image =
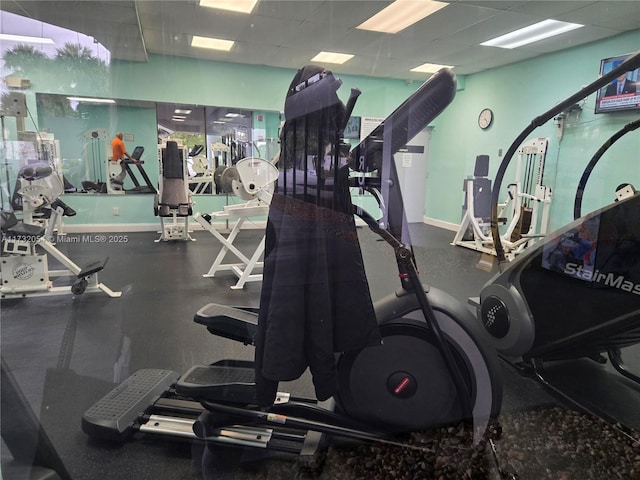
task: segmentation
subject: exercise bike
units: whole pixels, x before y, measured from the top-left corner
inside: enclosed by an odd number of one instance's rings
[[[411,247],[393,155],[433,120],[453,100],[456,89],[456,77],[448,68],[437,72],[346,157],[341,135],[360,91],[354,89],[345,107],[336,94],[342,82],[323,68],[303,68],[293,80],[285,105],[286,123],[278,166],[281,173],[270,210],[284,201],[282,192],[308,199],[312,202],[294,202],[296,213],[315,208],[320,203],[345,207],[352,226],[334,234],[351,242],[355,253],[360,254],[353,214],[359,215],[367,225],[394,249],[401,288],[374,303],[371,321],[379,334],[376,345],[332,354],[336,376],[336,393],[327,399],[301,398],[276,390],[272,405],[257,407],[259,371],[253,361],[223,360],[207,366],[195,366],[182,375],[168,370],[140,370],[93,406],[83,415],[82,428],[89,436],[123,440],[138,432],[200,439],[208,443],[257,448],[310,456],[320,448],[325,434],[359,440],[397,444],[393,434],[466,421],[472,424],[473,440],[479,443],[501,408],[502,390],[499,365],[495,352],[484,345],[482,329],[469,308],[443,291],[421,284]],[[196,313],[194,321],[205,326],[210,333],[261,349],[260,312],[267,308],[262,300],[260,309],[208,304]],[[383,213],[379,220],[361,209],[356,210],[342,195],[353,185],[374,195]],[[336,106],[341,115],[332,128],[325,127]],[[286,157],[289,147],[303,151],[303,155]],[[331,218],[336,210],[324,209]],[[265,283],[270,271],[265,263]],[[277,228],[270,213],[271,228]]]

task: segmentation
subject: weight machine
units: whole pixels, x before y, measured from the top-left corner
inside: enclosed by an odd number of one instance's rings
[[[498,221],[507,227],[501,235],[501,242],[508,258],[512,259],[533,243],[546,235],[548,227],[549,213],[552,196],[551,188],[543,184],[544,170],[548,140],[544,138],[532,138],[521,144],[517,152],[515,181],[507,186],[507,199],[498,205]],[[496,255],[491,230],[491,181],[487,178],[489,157],[481,154],[476,160],[475,177],[464,181],[465,200],[465,211],[459,227],[452,242],[453,245],[461,246],[492,255]]]
[[[63,206],[53,207],[63,191],[63,182],[54,164],[39,162],[23,166],[18,172],[19,188],[17,192],[21,199],[23,217],[21,221],[15,220],[3,228],[2,251],[0,274],[2,278],[0,289],[1,298],[19,298],[49,294],[64,294],[71,293],[77,295],[87,292],[103,292],[112,297],[119,297],[122,292],[115,292],[98,281],[98,273],[103,270],[107,260],[93,262],[88,265],[80,267],[54,246],[54,227],[64,212]],[[44,209],[50,210],[46,227],[40,222],[34,219],[34,212],[40,212]],[[74,280],[71,285],[61,286],[53,281],[59,277],[70,277]],[[50,270],[48,259],[50,255],[66,269]],[[45,253],[39,253],[40,248]]]
[[[24,93],[13,92],[3,97],[2,114],[2,136],[5,167],[3,184],[9,185],[9,159],[4,124],[5,115],[15,117],[18,129],[19,148],[12,152],[14,163],[18,170],[16,174],[16,190],[11,201],[11,213],[7,209],[8,205],[3,205],[2,238],[2,250],[0,258],[0,274],[1,278],[0,297],[4,299],[53,294],[96,292],[101,291],[112,297],[119,297],[122,292],[115,292],[98,281],[98,272],[104,268],[107,259],[81,267],[56,248],[53,241],[55,229],[60,217],[71,210],[58,199],[64,191],[64,180],[59,167],[59,146],[52,136],[41,133],[24,132],[24,119],[27,113]],[[50,270],[48,262],[49,255],[58,261],[66,269]],[[69,285],[59,285],[53,281],[59,277],[71,277],[73,283]],[[16,217],[15,210],[21,210],[22,220]]]
[[[260,259],[264,252],[265,246],[264,234],[252,255],[248,257],[237,248],[233,243],[240,232],[246,220],[252,217],[267,217],[275,180],[278,178],[278,169],[270,162],[260,158],[245,158],[236,163],[234,167],[219,167],[217,179],[217,190],[227,194],[232,194],[246,201],[244,204],[228,205],[221,211],[203,215],[199,213],[194,214],[194,219],[206,230],[210,233],[222,244],[222,248],[204,277],[214,277],[218,271],[231,271],[238,277],[238,281],[230,289],[242,289],[247,282],[262,281],[262,273],[253,273],[253,269],[263,267],[263,263]],[[226,238],[216,228],[212,223],[217,220],[235,220],[233,227]],[[234,263],[222,263],[228,253],[233,254],[239,261]]]
[[[158,148],[159,168],[159,191],[154,198],[154,215],[160,218],[161,227],[160,232],[161,237],[155,241],[186,240],[194,241],[189,232],[189,218],[192,213],[192,203],[191,192],[187,180],[188,176],[187,159],[187,148],[174,141],[168,141]]]

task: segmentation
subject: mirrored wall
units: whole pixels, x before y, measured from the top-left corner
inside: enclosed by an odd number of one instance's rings
[[[121,193],[110,191],[108,179],[113,168],[111,142],[117,132],[121,132],[128,152],[142,152],[139,166],[130,170],[123,186],[124,193],[154,193],[158,183],[160,150],[167,140],[177,141],[187,162],[189,188],[195,194],[218,194],[214,181],[216,167],[234,165],[239,160],[246,157],[259,157],[270,160],[277,154],[280,113],[271,111],[257,111],[228,107],[137,101],[123,99],[75,98],[65,95],[37,93],[36,98],[39,128],[53,139],[59,151],[60,165],[67,185],[66,193]]]

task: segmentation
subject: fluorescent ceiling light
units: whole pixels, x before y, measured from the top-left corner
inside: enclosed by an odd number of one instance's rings
[[[448,3],[429,0],[397,0],[355,28],[386,33],[396,33],[432,14],[448,5]]]
[[[321,51],[321,52],[311,59],[311,61],[338,64],[342,64],[351,59],[355,55],[347,54]]]
[[[179,115],[175,115],[171,118],[174,120],[178,119],[182,119],[183,120],[187,118],[186,116]]]
[[[50,38],[19,35],[7,34],[0,34],[0,40],[11,41],[23,43],[48,44],[54,44],[55,42]]]
[[[453,66],[447,65],[442,65],[429,63],[425,63],[421,65],[411,69],[410,72],[427,73],[434,73],[443,68],[453,68]]]
[[[116,103],[115,100],[111,99],[102,98],[80,97],[67,97],[68,100],[73,101],[85,103],[101,103],[112,104]]]
[[[244,115],[239,113],[231,112],[225,114],[225,117],[234,118],[244,118]]]
[[[174,112],[176,114],[182,114],[187,115],[191,113],[193,111],[191,110],[179,109],[175,109]]]
[[[192,47],[196,47],[203,48],[226,51],[230,51],[234,43],[233,41],[226,40],[207,37],[193,36],[191,44]]]
[[[175,122],[183,122],[186,120],[183,118],[173,118],[171,119]]]
[[[258,0],[200,0],[200,6],[225,10],[249,14],[253,9],[257,3]]]
[[[580,24],[570,23],[548,19],[543,21],[481,43],[484,46],[491,46],[509,49],[515,48],[532,43],[570,31],[585,26]]]

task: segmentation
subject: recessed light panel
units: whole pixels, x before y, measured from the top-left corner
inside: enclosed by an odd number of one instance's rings
[[[208,37],[193,36],[191,44],[192,47],[203,48],[224,51],[230,51],[234,43],[233,41]]]
[[[427,73],[434,73],[443,68],[453,68],[453,66],[447,65],[442,65],[429,63],[425,63],[421,65],[411,69],[410,72]]]
[[[247,14],[251,13],[256,4],[258,0],[200,0],[200,6],[219,9]]]
[[[512,49],[564,33],[584,26],[584,25],[547,19],[543,21],[523,28],[481,43],[481,45],[498,47],[508,49]]]
[[[347,61],[351,59],[355,55],[342,53],[328,52],[322,51],[310,60],[316,62],[339,64],[343,64]]]
[[[355,28],[386,33],[396,33],[447,6],[449,3],[429,0],[397,0]]]

